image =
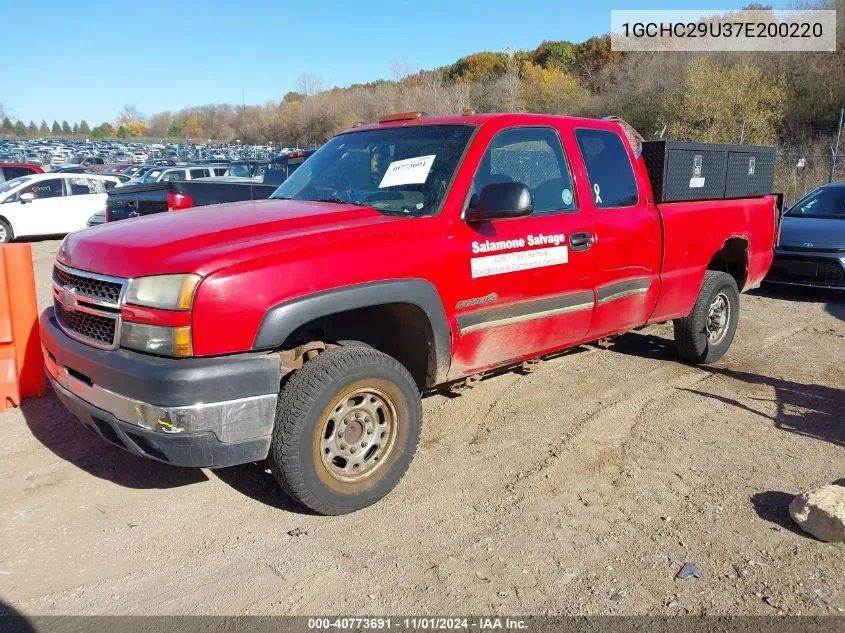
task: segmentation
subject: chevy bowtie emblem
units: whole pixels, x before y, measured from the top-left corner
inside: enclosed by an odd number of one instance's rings
[[[73,286],[64,285],[59,292],[58,299],[61,305],[68,311],[75,311],[77,299],[76,290]]]

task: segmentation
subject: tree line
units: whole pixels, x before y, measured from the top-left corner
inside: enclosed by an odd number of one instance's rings
[[[114,121],[106,122],[90,131],[92,137],[140,138],[229,141],[307,147],[316,145],[359,122],[374,121],[387,112],[420,110],[430,113],[455,113],[471,107],[479,111],[524,111],[597,117],[612,114],[625,118],[647,138],[660,137],[718,142],[777,144],[784,148],[815,145],[821,153],[834,132],[838,109],[845,106],[845,46],[831,53],[654,53],[648,52],[622,53],[611,50],[609,36],[597,36],[580,43],[547,40],[531,51],[479,52],[460,59],[448,66],[420,71],[399,60],[392,63],[393,79],[326,89],[318,76],[300,75],[295,90],[262,105],[213,104],[145,115],[127,105]],[[87,136],[87,123],[42,125],[6,122],[2,121],[4,134]],[[845,0],[822,0],[815,8],[838,9],[837,40],[845,42]],[[759,5],[749,5],[746,9],[767,9]]]

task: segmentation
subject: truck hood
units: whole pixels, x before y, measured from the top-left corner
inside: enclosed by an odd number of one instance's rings
[[[57,255],[58,261],[70,267],[102,274],[126,278],[171,273],[197,273],[204,275],[237,263],[290,250],[292,245],[309,245],[339,231],[346,238],[377,225],[402,221],[402,217],[386,216],[371,208],[341,204],[286,200],[265,200],[201,207],[193,210],[164,213],[106,224],[68,235]]]
[[[793,216],[786,215],[783,219],[780,242],[781,246],[790,246],[804,248],[818,248],[822,249],[845,248],[845,218],[820,218]]]

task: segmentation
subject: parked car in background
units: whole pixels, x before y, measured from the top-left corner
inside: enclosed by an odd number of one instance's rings
[[[233,182],[228,177],[211,178],[202,175],[199,180],[193,174],[190,180],[182,179],[149,183],[130,184],[110,192],[106,205],[106,217],[108,222],[169,211],[183,210],[189,208],[231,202],[250,200],[262,200],[268,198],[284,180],[298,168],[315,150],[309,150],[278,157],[269,162],[260,183],[237,179]],[[204,165],[191,165],[174,169],[180,171],[216,170],[222,166]]]
[[[845,183],[831,183],[823,186],[811,192],[786,211],[782,221],[779,245],[775,249],[775,258],[765,282],[798,286],[829,288],[845,290]]]
[[[106,223],[106,216],[105,211],[98,211],[88,219],[86,227],[92,227],[100,225]]]
[[[0,183],[8,181],[22,176],[38,174],[44,173],[44,170],[39,166],[26,163],[5,163],[0,165]]]
[[[90,174],[48,173],[25,176],[0,184],[0,243],[6,243],[17,237],[62,234],[85,228],[91,213],[104,208],[108,190],[120,184],[116,177]]]

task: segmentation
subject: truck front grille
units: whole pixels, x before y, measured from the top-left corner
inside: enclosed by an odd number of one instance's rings
[[[119,278],[105,276],[69,268],[56,262],[53,273],[53,288],[55,315],[58,324],[68,336],[82,342],[101,349],[114,349],[118,346],[120,337],[120,312],[122,296],[127,280]]]
[[[116,342],[117,318],[98,315],[78,310],[67,310],[58,300],[54,301],[56,318],[62,329],[75,338],[96,344],[96,346],[112,348]]]
[[[117,307],[123,285],[120,281],[113,281],[98,277],[89,277],[82,274],[72,273],[67,269],[54,266],[54,281],[59,286],[71,286],[75,288],[78,294],[90,298],[111,303]]]

